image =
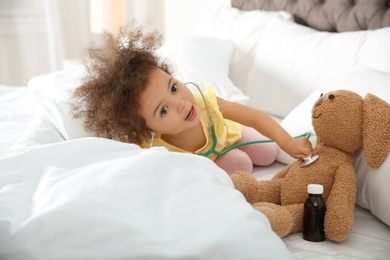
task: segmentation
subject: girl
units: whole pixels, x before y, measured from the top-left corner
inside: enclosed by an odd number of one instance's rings
[[[89,48],[89,61],[87,61],[87,76],[81,86],[74,91],[73,111],[74,117],[83,117],[86,130],[99,136],[137,144],[145,148],[153,146],[165,146],[171,151],[204,154],[229,174],[238,170],[252,172],[253,165],[265,166],[271,164],[276,158],[279,146],[294,158],[301,159],[312,153],[312,145],[305,137],[294,139],[276,122],[265,113],[237,103],[227,101],[216,96],[211,87],[207,87],[205,99],[198,93],[194,93],[184,84],[173,77],[169,65],[155,53],[163,41],[163,37],[155,32],[147,32],[143,26],[137,25],[133,22],[122,29],[118,37],[114,39],[112,35],[106,34],[105,45],[100,48]],[[238,142],[270,138],[277,143],[257,144],[239,147],[219,156],[207,152],[213,146],[213,142],[210,124],[213,124],[217,139],[216,151],[220,151]]]

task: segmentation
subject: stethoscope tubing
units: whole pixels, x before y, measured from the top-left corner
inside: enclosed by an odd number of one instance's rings
[[[208,116],[213,143],[212,147],[206,152],[202,153],[197,153],[197,155],[208,157],[210,154],[214,154],[218,156],[221,155],[225,154],[230,151],[239,147],[247,145],[263,143],[267,143],[274,142],[274,140],[269,139],[255,140],[233,144],[233,145],[220,151],[216,151],[217,141],[217,137],[216,135],[214,126],[211,119],[211,115],[207,104],[206,99],[199,86],[196,84],[192,82],[188,82],[184,84],[192,84],[198,89],[205,104],[206,111]],[[294,138],[305,137],[309,139],[312,133],[311,131],[299,135],[294,137]]]
[[[197,155],[205,156],[206,157],[213,153],[217,155],[218,156],[225,154],[230,151],[239,147],[249,145],[263,143],[270,143],[275,141],[270,139],[255,140],[237,143],[231,146],[220,151],[215,150],[217,142],[217,139],[214,128],[214,125],[211,125],[211,130],[213,142],[213,146],[206,152],[204,153],[198,153]],[[310,138],[311,134],[311,132],[306,132],[306,133],[296,136],[293,138],[298,138],[303,137]]]

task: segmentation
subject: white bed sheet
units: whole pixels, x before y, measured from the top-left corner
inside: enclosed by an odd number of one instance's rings
[[[120,233],[120,227],[113,224],[112,229],[101,229],[102,225],[95,221],[103,220],[108,211],[102,211],[103,216],[99,220],[87,219],[67,206],[79,207],[83,213],[98,212],[95,207],[91,212],[90,204],[83,204],[81,199],[93,200],[92,193],[83,194],[88,183],[104,186],[106,199],[115,196],[113,205],[103,204],[109,208],[127,205],[122,195],[126,194],[134,202],[133,198],[122,187],[117,190],[103,184],[113,176],[117,178],[115,184],[119,186],[129,180],[131,175],[140,176],[140,172],[147,172],[154,184],[159,183],[166,187],[183,182],[187,185],[195,180],[193,189],[208,189],[203,197],[191,197],[182,202],[176,199],[172,200],[179,205],[186,202],[197,203],[196,207],[202,206],[202,212],[180,210],[180,220],[177,214],[171,215],[161,208],[164,218],[152,216],[155,226],[147,225],[142,246],[137,247],[132,256],[154,259],[159,258],[186,257],[192,257],[200,259],[229,259],[224,253],[228,252],[237,259],[250,259],[250,255],[236,257],[244,251],[251,252],[254,259],[279,250],[277,259],[281,259],[280,254],[289,257],[288,253],[284,251],[282,240],[296,259],[390,259],[390,228],[367,211],[357,206],[355,210],[355,227],[351,236],[347,241],[339,244],[328,241],[317,243],[308,242],[302,239],[300,234],[291,235],[281,240],[269,233],[270,229],[263,215],[256,212],[246,205],[241,195],[232,188],[228,178],[216,168],[196,157],[189,157],[203,162],[174,157],[168,160],[168,153],[159,149],[141,153],[137,147],[106,140],[85,138],[41,147],[41,153],[24,148],[9,150],[12,144],[20,138],[37,111],[44,97],[40,91],[27,87],[14,88],[0,85],[0,172],[1,176],[0,197],[1,204],[0,217],[0,259],[44,259],[74,259],[76,253],[108,259],[105,253],[124,248],[111,239],[119,230],[118,235],[129,248],[125,230]],[[212,212],[215,208],[209,207],[214,203],[203,205],[199,202],[210,200],[209,194],[215,189],[222,193],[214,192],[213,200],[232,209],[229,213],[236,215],[237,219],[230,219],[234,224],[232,230],[226,231],[221,229],[205,237],[200,225],[206,220],[204,212]],[[160,166],[171,160],[172,164],[185,163],[181,171],[172,172],[165,167],[155,167],[149,162],[145,161],[140,170],[126,176],[122,174],[130,164],[137,162],[131,157],[150,154],[161,158],[150,160],[156,163],[160,160],[165,161]],[[20,202],[12,207],[3,195],[13,190],[9,187],[14,187],[26,180],[31,181],[29,187],[14,198]],[[257,167],[254,174],[257,179],[270,179],[284,164],[276,163],[269,167]],[[162,244],[173,250],[168,251],[158,245],[164,236],[145,236],[146,232],[163,232],[158,234],[171,234],[164,227],[167,222],[178,235]],[[211,223],[222,226],[228,221],[222,217],[212,219]],[[70,172],[69,180],[60,185],[59,180],[65,176],[63,172]],[[184,249],[175,247],[182,241],[192,244]],[[159,175],[160,171],[165,171],[166,176],[172,174],[171,182]],[[184,172],[192,178],[177,180],[177,174],[184,176]],[[78,219],[79,226],[72,221],[67,221],[66,216]],[[92,170],[100,169],[99,176],[93,176]],[[153,202],[140,195],[139,199],[147,203]],[[221,199],[222,194],[226,195],[234,204],[228,203],[228,199]],[[169,217],[179,221],[178,229]],[[179,190],[186,195],[195,195],[186,190]],[[76,173],[86,175],[85,179],[76,177]],[[119,214],[114,222],[127,220],[121,218]],[[52,250],[46,249],[49,240],[52,245]],[[74,196],[63,197],[70,190]],[[238,242],[232,247],[232,236]],[[103,161],[107,161],[107,165],[102,168]],[[268,243],[268,251],[262,247]],[[166,203],[165,206],[172,208],[172,204]],[[250,223],[241,223],[243,218]],[[223,244],[223,249],[214,247]],[[52,174],[59,173],[58,179]],[[57,183],[53,187],[48,183]],[[223,216],[226,212],[217,212]],[[153,192],[153,187],[146,190]],[[50,224],[45,228],[45,221]],[[108,151],[104,147],[111,147]]]
[[[282,241],[270,228],[269,222],[264,215],[254,210],[245,200],[241,193],[235,190],[228,175],[207,158],[189,154],[172,153],[161,147],[142,149],[135,145],[99,138],[81,138],[79,139],[28,148],[0,160],[0,259],[51,259],[242,259],[258,259],[262,257],[269,259],[294,259]]]

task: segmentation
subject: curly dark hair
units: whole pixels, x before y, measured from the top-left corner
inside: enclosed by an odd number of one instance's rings
[[[72,111],[74,117],[83,119],[85,129],[97,136],[122,141],[141,144],[145,136],[145,130],[148,130],[145,121],[139,114],[139,97],[146,87],[149,81],[151,71],[158,68],[171,75],[171,70],[167,61],[162,59],[156,52],[163,43],[163,36],[156,31],[147,31],[146,24],[138,25],[135,20],[121,28],[119,33],[116,37],[106,32],[103,47],[92,46],[86,49],[87,53],[85,61],[87,72],[82,84],[73,92]]]

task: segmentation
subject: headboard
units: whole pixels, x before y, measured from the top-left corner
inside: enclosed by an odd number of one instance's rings
[[[363,30],[372,29],[376,29],[390,26],[390,0],[231,0],[232,6],[239,9],[246,10],[284,11],[291,13],[294,17],[296,22],[316,29],[322,31],[338,32]]]

